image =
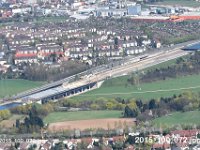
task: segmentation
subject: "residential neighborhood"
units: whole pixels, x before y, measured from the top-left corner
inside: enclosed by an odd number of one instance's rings
[[[61,139],[63,140],[55,139],[46,139],[48,140],[42,139],[13,139],[16,141],[21,141],[16,146],[16,143],[11,141],[9,142],[2,142],[5,140],[9,140],[7,139],[2,139],[2,141],[0,145],[1,150],[8,150],[12,147],[17,147],[17,149],[22,150],[34,148],[36,150],[50,150],[57,147],[58,149],[60,148],[64,150],[81,149],[102,149],[111,150],[115,147],[119,146],[119,147],[123,145],[124,150],[147,149],[155,150],[160,149],[170,150],[172,149],[187,150],[191,149],[196,150],[198,150],[200,144],[199,133],[200,131],[196,129],[197,130],[193,129],[194,130],[176,130],[172,131],[168,134],[165,135],[153,133],[143,135],[138,132],[132,133],[128,133],[128,135],[120,135],[108,137],[90,137],[74,138],[72,137],[68,139]],[[144,139],[143,138],[147,140],[143,144],[143,140],[140,140],[141,144],[137,139]],[[145,144],[149,145],[150,146],[145,146]]]
[[[196,0],[0,0],[0,150],[137,150],[200,150],[200,87],[199,83],[200,77],[200,1]]]
[[[195,28],[196,33],[189,29],[184,27],[180,22],[186,19],[192,19],[192,17],[198,16],[198,8],[178,7],[169,7],[149,6],[148,9],[143,9],[143,5],[139,2],[119,1],[112,1],[108,2],[104,1],[97,2],[93,1],[87,1],[83,2],[75,1],[76,2],[53,0],[55,1],[38,1],[34,0],[20,1],[6,1],[2,0],[0,4],[1,14],[1,18],[3,22],[8,22],[8,24],[1,27],[0,32],[2,38],[0,44],[1,47],[0,52],[1,69],[4,73],[9,66],[16,65],[24,62],[27,63],[39,63],[44,62],[46,63],[50,60],[49,57],[58,63],[69,60],[79,60],[90,65],[95,65],[96,59],[100,58],[116,60],[121,59],[125,56],[133,55],[133,56],[147,52],[153,48],[161,48],[162,46],[171,45],[175,42],[174,38],[178,37],[179,38],[183,35],[187,35],[187,38],[197,38],[195,34],[199,32],[198,24],[194,23],[188,24],[188,27]],[[153,25],[157,22],[168,22],[161,25]],[[51,20],[54,21],[49,23],[42,20]],[[15,24],[10,23],[12,20],[16,22]],[[25,20],[19,21],[18,17]],[[56,18],[58,18],[58,22],[56,22]],[[115,24],[119,21],[119,25]],[[178,22],[174,24],[170,22]],[[188,37],[191,35],[195,35],[192,37]],[[124,17],[124,20],[119,19]]]
[[[123,33],[115,29],[99,29],[95,28],[89,29],[83,27],[79,27],[73,28],[72,24],[78,24],[78,22],[70,22],[72,23],[65,22],[60,25],[58,24],[53,24],[41,26],[37,26],[25,23],[26,24],[19,24],[7,26],[1,28],[1,37],[3,37],[1,47],[2,47],[1,51],[2,57],[1,61],[5,60],[7,56],[7,62],[2,64],[4,67],[12,62],[17,65],[23,62],[28,63],[37,63],[49,61],[48,60],[49,57],[54,55],[57,59],[56,58],[56,62],[60,63],[64,61],[76,59],[83,61],[83,62],[91,64],[90,61],[94,61],[97,57],[105,57],[111,59],[120,59],[124,56],[133,55],[137,55],[143,53],[147,50],[147,46],[151,46],[152,42],[144,33],[136,33],[133,31],[126,30]],[[139,37],[144,37],[144,41],[142,41],[142,45],[138,43]],[[9,53],[9,55],[5,54]]]

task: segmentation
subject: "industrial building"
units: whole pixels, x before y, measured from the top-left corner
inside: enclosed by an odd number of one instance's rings
[[[133,5],[129,4],[128,6],[127,4],[127,9],[128,13],[127,11],[128,15],[141,15],[141,11],[142,9],[140,4]]]

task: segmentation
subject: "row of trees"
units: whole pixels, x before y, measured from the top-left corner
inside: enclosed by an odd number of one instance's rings
[[[78,61],[68,61],[66,62],[61,63],[63,64],[53,65],[53,66],[41,64],[34,64],[22,63],[17,67],[22,71],[18,72],[13,72],[11,68],[8,68],[7,72],[6,73],[0,72],[0,79],[4,79],[7,78],[9,79],[18,78],[35,81],[54,81],[62,79],[75,74],[85,71],[89,66],[86,64],[82,63]],[[55,57],[58,57],[53,55],[49,58],[52,59],[54,62]]]
[[[36,81],[52,81],[62,79],[71,75],[76,74],[83,71],[87,69],[88,67],[87,65],[79,62],[73,61],[69,61],[62,64],[57,67],[52,67],[45,65],[31,64],[33,65],[28,64],[24,65],[25,67],[24,72],[21,76],[21,78]]]
[[[86,109],[95,110],[123,110],[125,107],[127,102],[128,104],[130,100],[125,101],[124,99],[118,98],[114,99],[114,98],[109,99],[102,97],[101,97],[96,100],[89,100],[79,101],[72,99],[66,99],[60,102],[59,103],[60,106],[65,107],[70,107]]]
[[[199,38],[199,34],[195,34],[187,35],[186,33],[186,35],[179,37],[165,38],[162,39],[164,45],[165,43],[165,45],[176,44],[183,43],[188,41],[195,40]]]
[[[50,103],[42,105],[40,104],[29,104],[15,107],[10,109],[11,113],[16,114],[20,114],[29,115],[30,111],[32,108],[34,106],[36,110],[34,111],[38,112],[36,113],[43,117],[48,115],[49,113],[54,111],[55,108],[53,107],[55,106]]]
[[[173,111],[185,111],[196,110],[198,109],[200,105],[200,101],[197,100],[200,98],[200,95],[193,93],[190,91],[185,91],[185,92],[177,96],[175,95],[171,97],[164,98],[162,97],[159,99],[150,99],[149,101],[145,101],[133,99],[129,99],[125,100],[120,98],[107,98],[107,99],[102,97],[97,100],[89,100],[79,101],[72,99],[66,99],[55,104],[53,104],[58,106],[56,107],[57,109],[60,105],[62,109],[63,107],[70,108],[79,108],[82,110],[122,110],[123,112],[123,116],[126,117],[138,117],[138,119],[143,120],[149,119],[162,116]]]
[[[142,100],[130,99],[125,99],[127,100],[118,97],[116,98],[107,98],[101,97],[96,100],[89,100],[79,101],[72,99],[66,99],[57,103],[58,106],[61,106],[61,108],[65,107],[70,108],[79,108],[82,110],[122,110],[122,111],[129,108],[132,110],[136,110],[138,113],[137,108],[138,110],[137,106],[139,106],[143,105],[143,104]],[[145,105],[144,109],[153,107],[151,103],[151,102],[149,103],[145,103]],[[126,117],[132,117],[137,115],[135,115],[131,116],[126,114],[123,115]]]
[[[89,100],[81,101],[77,101],[72,99],[68,99],[64,100],[58,104],[59,106],[66,107],[83,108],[87,108],[90,110],[123,110],[123,116],[126,117],[136,117],[140,120],[146,120],[162,116],[173,111],[187,111],[199,109],[200,103],[198,100],[200,96],[197,94],[193,93],[189,91],[184,92],[184,93],[177,96],[175,95],[171,97],[164,98],[162,97],[159,99],[150,99],[149,101],[145,101],[132,99],[125,100],[120,98],[111,99],[101,98],[95,101]]]
[[[170,112],[179,111],[183,112],[188,111],[199,110],[200,106],[200,102],[199,100],[200,96],[197,94],[193,93],[189,91],[187,91],[177,96],[175,95],[171,97],[166,98],[162,98],[162,97],[159,99],[158,100],[152,99],[147,103],[139,103],[141,104],[136,103],[137,106],[135,110],[139,111],[138,112],[137,120],[146,121],[151,119],[163,116],[170,113]]]
[[[113,99],[99,98],[98,100],[94,101],[87,100],[83,101],[77,101],[73,99],[68,99],[54,103],[49,103],[41,105],[39,104],[35,104],[23,106],[16,107],[11,109],[11,112],[17,114],[24,114],[28,115],[21,124],[19,120],[16,121],[16,127],[20,133],[25,133],[35,131],[39,131],[43,125],[42,118],[49,114],[50,112],[57,111],[62,111],[58,109],[64,107],[69,108],[73,107],[74,108],[81,108],[91,110],[119,110],[123,111],[122,116],[128,118],[136,118],[141,121],[146,121],[158,117],[162,116],[174,111],[181,111],[181,112],[194,110],[198,110],[200,106],[200,100],[199,102],[200,95],[187,91],[177,96],[176,95],[167,98],[153,99],[146,101],[131,99],[126,100],[119,98]],[[0,114],[1,116],[1,111]]]

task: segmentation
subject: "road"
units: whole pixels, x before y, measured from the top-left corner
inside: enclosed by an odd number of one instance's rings
[[[85,84],[94,82],[104,80],[111,77],[119,76],[132,72],[146,68],[163,62],[183,56],[188,54],[189,53],[180,49],[188,45],[194,44],[199,42],[199,40],[194,40],[196,41],[192,41],[179,44],[175,45],[171,47],[166,47],[156,51],[149,53],[147,58],[141,60],[136,62],[141,56],[133,57],[125,57],[127,58],[114,63],[112,62],[109,64],[96,67],[75,75],[69,77],[62,80],[58,81],[45,85],[44,86],[20,93],[18,95],[11,97],[13,98],[9,101],[14,101],[17,99],[23,98],[36,93],[39,93],[46,90],[57,87],[63,87],[63,85],[67,88],[71,88],[76,87],[81,85],[85,85]],[[76,81],[73,80],[77,77],[75,76],[78,76],[82,77],[80,80]]]
[[[58,87],[57,87],[53,89],[44,91],[25,97],[25,99],[29,99],[36,100],[42,99],[48,97],[52,95],[58,94],[62,92],[70,89],[74,89],[78,87],[92,83],[94,83],[105,80],[105,79],[113,77],[118,76],[146,68],[160,63],[166,61],[180,57],[188,54],[189,52],[181,50],[180,48],[178,48],[168,51],[160,51],[156,53],[149,55],[145,57],[144,56],[142,60],[140,59],[130,59],[129,61],[117,66],[115,66],[109,69],[106,69],[100,72],[92,73],[93,74],[83,76],[80,80],[70,83],[64,83]],[[70,97],[74,96],[75,95],[71,95]]]
[[[99,81],[104,80],[107,78],[118,76],[132,72],[146,68],[163,62],[180,57],[188,54],[190,52],[183,51],[179,48],[166,52],[159,52],[155,54],[153,54],[149,56],[143,60],[136,62],[130,62],[123,65],[123,64],[119,66],[113,67],[112,69],[106,70],[102,72],[94,74],[88,77],[85,77],[82,79],[73,83],[73,85],[69,84],[68,83],[68,87],[75,87],[75,85],[83,85],[90,82],[95,82]]]

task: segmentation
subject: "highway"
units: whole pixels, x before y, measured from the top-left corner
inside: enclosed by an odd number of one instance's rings
[[[190,52],[183,51],[179,48],[166,52],[159,52],[155,54],[151,55],[150,55],[142,60],[140,60],[136,62],[135,61],[120,65],[120,66],[113,67],[112,69],[106,70],[103,72],[97,73],[92,75],[87,78],[87,77],[73,83],[75,85],[83,85],[87,83],[88,82],[95,82],[104,80],[107,78],[109,78],[122,75],[125,74],[139,70],[155,65],[166,61],[180,57],[188,54]],[[69,87],[72,85],[68,84]]]
[[[108,78],[112,78],[113,77],[118,76],[146,68],[160,63],[183,56],[188,54],[189,52],[184,51],[179,48],[178,48],[168,51],[160,51],[156,53],[149,55],[143,55],[143,57],[140,56],[139,58],[135,59],[130,59],[129,61],[117,66],[98,72],[83,76],[82,77],[82,78],[76,81],[69,83],[64,83],[61,85],[55,88],[53,88],[49,90],[43,91],[30,95],[24,98],[27,99],[36,100],[43,99],[52,95],[52,96],[63,92],[67,90],[74,89],[88,84],[97,82],[102,81]],[[78,94],[73,94],[75,95],[70,95],[70,97],[76,95]],[[143,59],[138,59],[141,58]]]
[[[39,94],[46,91],[50,89],[58,88],[62,87],[63,88],[75,88],[78,86],[84,85],[88,83],[96,82],[104,80],[108,78],[119,76],[132,72],[146,68],[166,61],[180,57],[188,54],[189,52],[180,49],[188,45],[195,44],[199,42],[199,40],[195,41],[186,42],[184,43],[175,45],[171,47],[167,47],[147,54],[141,56],[133,57],[127,57],[117,62],[112,62],[109,64],[96,67],[83,72],[55,82],[45,85],[41,87],[26,91],[18,94],[12,97],[9,101],[15,101],[21,99],[26,98],[30,96],[34,97],[36,95],[34,94]],[[80,79],[75,81],[76,76],[82,77]]]

